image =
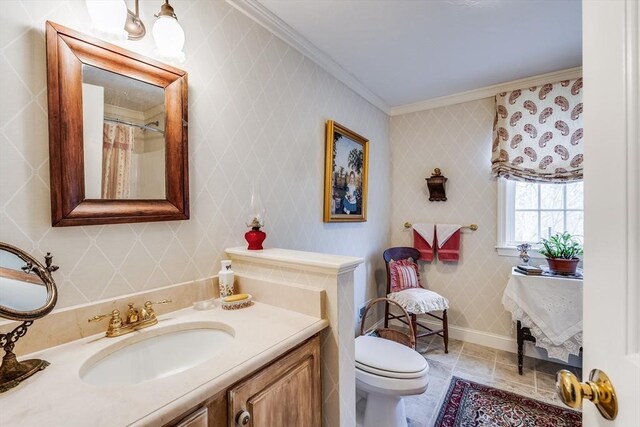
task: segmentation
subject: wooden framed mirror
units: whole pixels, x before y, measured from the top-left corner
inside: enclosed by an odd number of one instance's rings
[[[187,98],[188,84],[186,72],[51,22],[46,22],[49,132],[52,226],[64,226],[182,220],[189,219]]]

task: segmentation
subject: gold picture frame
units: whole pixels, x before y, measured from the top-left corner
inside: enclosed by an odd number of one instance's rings
[[[325,186],[324,197],[324,212],[323,219],[324,223],[335,222],[362,222],[366,221],[368,182],[368,139],[329,119],[326,124]]]

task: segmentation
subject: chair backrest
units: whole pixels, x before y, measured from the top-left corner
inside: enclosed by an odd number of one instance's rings
[[[383,257],[385,262],[386,269],[387,281],[386,294],[390,293],[390,289],[391,284],[389,262],[392,260],[397,261],[399,260],[412,258],[416,263],[419,258],[420,254],[418,250],[413,247],[394,247],[386,249],[383,253]]]

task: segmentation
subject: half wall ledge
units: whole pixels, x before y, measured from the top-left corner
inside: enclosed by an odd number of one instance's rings
[[[328,254],[275,248],[271,248],[260,250],[249,250],[244,247],[236,247],[226,249],[226,253],[233,259],[263,264],[300,269],[304,266],[306,271],[311,271],[328,274],[340,274],[354,270],[359,265],[364,262],[364,258]]]
[[[329,322],[330,327],[322,331],[321,346],[322,394],[323,407],[322,422],[324,427],[356,426],[355,391],[355,360],[354,336],[355,324],[354,291],[354,270],[364,262],[363,258],[272,248],[260,250],[248,250],[244,246],[226,249],[227,256],[233,261],[233,268],[242,286],[243,278],[250,278],[260,286],[271,287],[275,291],[277,285],[293,285],[324,290],[324,316]]]

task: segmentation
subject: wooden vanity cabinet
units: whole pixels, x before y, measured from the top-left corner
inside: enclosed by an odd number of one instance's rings
[[[305,427],[320,427],[322,421],[321,416],[320,338],[316,335],[297,347],[225,390],[198,405],[192,410],[167,425],[178,427],[233,427],[237,426],[258,427],[288,426]],[[205,418],[207,423],[202,423]]]
[[[186,417],[180,420],[176,427],[209,427],[209,409],[206,405],[197,410]]]
[[[249,416],[247,424],[238,423],[255,427],[289,426],[310,427],[321,426],[321,396],[319,348],[319,338],[316,336],[300,347],[287,354],[264,369],[244,380],[229,389],[227,394],[230,425],[234,425],[242,415]]]

